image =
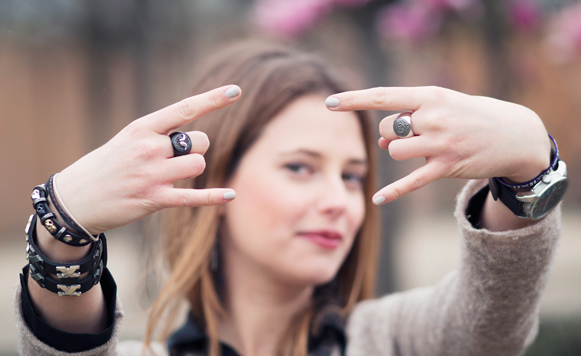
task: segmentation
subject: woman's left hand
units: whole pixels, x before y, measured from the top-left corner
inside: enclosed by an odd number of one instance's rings
[[[383,188],[374,195],[373,201],[377,204],[390,202],[441,178],[457,178],[474,179],[496,177],[504,177],[507,181],[525,182],[534,178],[549,166],[551,145],[545,128],[540,118],[531,110],[520,105],[487,97],[473,96],[440,87],[382,87],[364,90],[345,92],[332,95],[326,102],[329,109],[334,111],[377,110],[408,111],[412,113],[411,126],[414,136],[400,139],[393,130],[393,123],[398,114],[386,117],[379,124],[380,139],[378,143],[381,148],[389,150],[390,156],[397,160],[425,157],[427,163],[403,178]]]

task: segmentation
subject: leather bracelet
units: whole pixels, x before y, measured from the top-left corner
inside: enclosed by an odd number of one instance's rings
[[[47,192],[50,197],[52,203],[57,211],[65,222],[80,235],[86,234],[68,215],[61,207],[59,201],[55,195],[54,190],[54,181],[55,173],[49,177],[49,178],[45,186]]]
[[[54,238],[66,244],[73,246],[84,246],[90,243],[93,240],[85,236],[78,235],[78,234],[69,230],[58,222],[55,215],[49,209],[45,184],[41,184],[36,186],[33,190],[31,197],[36,213],[41,220],[42,224]]]
[[[37,215],[35,214],[30,217],[25,229],[27,244],[26,248],[29,272],[33,280],[35,280],[39,286],[59,295],[60,296],[79,296],[91,289],[94,285],[98,284],[107,263],[107,250],[106,239],[104,235],[94,244],[88,256],[81,261],[68,263],[60,263],[52,261],[45,256],[38,248],[35,243]],[[88,271],[89,275],[81,280],[80,276]],[[57,280],[50,276],[50,274],[57,275]]]

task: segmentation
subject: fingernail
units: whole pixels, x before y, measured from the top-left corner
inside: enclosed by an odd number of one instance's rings
[[[223,198],[226,200],[231,200],[235,198],[236,194],[234,191],[231,191],[223,193]]]
[[[241,90],[240,89],[238,86],[233,86],[231,87],[225,91],[225,93],[226,97],[231,98],[233,98],[239,95]]]
[[[383,203],[386,199],[384,196],[378,196],[374,198],[373,197],[373,202],[375,205],[379,205]]]
[[[339,104],[339,99],[334,97],[328,97],[325,101],[325,105],[328,107],[337,107]]]

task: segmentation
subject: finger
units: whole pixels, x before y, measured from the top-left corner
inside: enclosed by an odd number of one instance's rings
[[[157,173],[160,180],[164,182],[171,183],[180,180],[190,178],[195,178],[204,172],[206,165],[204,157],[199,154],[195,153],[193,154],[185,155],[162,161],[158,166]]]
[[[195,96],[192,96],[148,115],[141,119],[144,125],[161,134],[167,134],[172,130],[174,130],[190,122],[211,112],[224,107],[234,102],[240,97],[241,89],[235,85],[224,86]]]
[[[391,141],[388,148],[390,156],[397,161],[401,161],[414,158],[435,156],[438,152],[431,140],[421,136],[415,136],[408,139]]]
[[[389,145],[391,141],[388,140],[382,137],[381,136],[378,140],[378,144],[380,148],[384,150],[388,150]]]
[[[379,87],[368,89],[355,91],[351,91],[335,94],[327,98],[325,102],[328,108],[332,110],[339,111],[368,110],[383,110],[404,111],[409,110],[414,111],[418,110],[426,99],[427,95],[427,87]]]
[[[227,188],[199,189],[201,190],[182,188],[168,188],[163,189],[162,194],[161,205],[166,208],[171,207],[191,207],[208,206],[222,204],[231,201],[235,198],[236,194],[234,190]]]
[[[210,145],[209,137],[203,132],[199,131],[188,131],[190,132],[185,132],[190,138],[192,146],[190,150],[190,154],[196,153],[202,155],[206,153]],[[159,146],[162,147],[164,157],[170,158],[174,157],[174,153],[171,140],[169,136],[163,135],[156,135],[155,139]]]
[[[395,134],[394,124],[395,120],[401,115],[399,114],[394,114],[386,117],[380,121],[379,126],[379,132],[381,136],[390,141],[403,138]],[[412,119],[410,115],[410,124],[411,122],[410,134],[404,138],[409,138],[414,136],[412,135],[420,135],[419,125],[418,124],[418,120]]]
[[[381,205],[395,200],[428,184],[444,176],[444,170],[439,165],[435,164],[427,164],[417,169],[405,177],[383,188],[374,195],[373,202],[376,205]]]

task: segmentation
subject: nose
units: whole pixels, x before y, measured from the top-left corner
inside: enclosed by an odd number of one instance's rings
[[[328,177],[322,182],[318,196],[318,209],[320,213],[326,215],[331,219],[335,219],[344,214],[348,204],[348,192],[344,182],[340,174],[335,174]]]

